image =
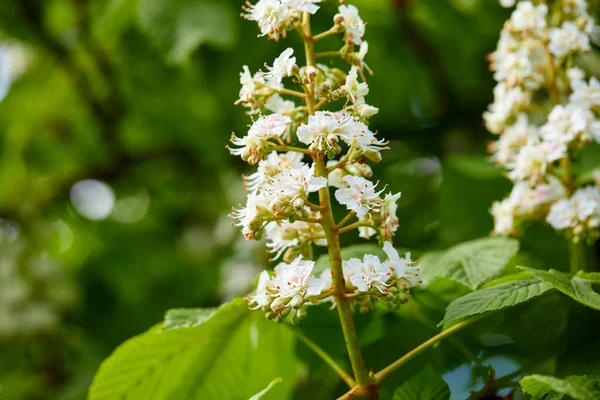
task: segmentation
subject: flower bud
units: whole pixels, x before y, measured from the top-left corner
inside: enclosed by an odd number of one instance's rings
[[[271,309],[276,313],[280,313],[283,309],[288,303],[288,300],[284,298],[278,297],[273,301],[271,305]]]
[[[299,68],[297,64],[293,64],[290,69],[290,76],[293,76],[298,74],[299,72]]]
[[[300,22],[301,18],[301,14],[297,11],[295,10],[290,12],[288,18],[294,23]]]
[[[304,199],[300,198],[296,198],[293,202],[293,206],[295,210],[299,211],[304,209],[305,203]]]
[[[285,206],[285,204],[279,196],[271,201],[269,205],[269,209],[274,212],[279,211],[281,211]]]
[[[339,96],[344,97],[348,96],[347,95],[347,90],[345,86],[341,86],[337,91],[339,95]]]
[[[305,219],[309,217],[309,211],[305,209],[300,209],[297,214],[300,218]]]
[[[382,159],[380,152],[377,152],[369,151],[365,153],[365,157],[369,160],[373,162],[380,162]]]
[[[338,14],[335,15],[333,20],[335,25],[339,25],[343,24],[345,19],[343,15],[338,13]]]
[[[265,315],[265,317],[269,320],[274,320],[277,316],[277,314],[276,313],[272,311],[268,311]]]
[[[336,101],[340,99],[340,96],[338,91],[334,91],[331,95],[332,100]]]
[[[314,82],[317,77],[318,73],[318,70],[313,66],[309,66],[304,69],[305,80],[309,83],[310,83]]]
[[[302,296],[298,295],[297,295],[290,301],[289,305],[295,309],[297,309],[301,308],[304,304],[304,299]]]
[[[330,145],[334,145],[338,143],[338,136],[335,134],[328,134],[327,137],[327,141]]]
[[[291,240],[295,239],[298,235],[298,231],[296,229],[292,228],[285,228],[282,234],[282,239],[285,240]]]
[[[282,319],[286,318],[291,312],[291,308],[284,308],[279,315]]]
[[[261,218],[256,218],[251,221],[250,221],[248,225],[249,229],[253,232],[255,232],[261,229],[263,222]]]
[[[296,314],[299,319],[302,320],[306,318],[307,314],[307,312],[303,309],[299,309]]]
[[[300,320],[297,315],[298,314],[293,314],[291,318],[290,319],[290,324],[295,326],[299,325],[300,321]]]
[[[323,92],[327,92],[326,93],[331,91],[333,87],[333,82],[330,80],[328,79],[324,81],[321,88]]]

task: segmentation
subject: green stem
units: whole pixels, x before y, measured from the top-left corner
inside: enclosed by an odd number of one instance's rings
[[[352,377],[324,351],[324,350],[298,330],[295,331],[299,339],[308,347],[312,350],[327,364],[339,375],[350,388],[354,387],[356,383]]]
[[[356,387],[363,391],[359,397],[377,399],[377,391],[376,386],[372,385],[369,376],[369,372],[365,364],[361,351],[356,330],[353,319],[353,314],[350,300],[345,297],[346,291],[343,273],[339,233],[333,215],[329,187],[325,187],[318,190],[321,210],[321,223],[326,237],[332,278],[333,295],[337,309],[351,365],[356,383]],[[304,41],[307,67],[316,65],[316,58],[314,48],[314,41],[311,33],[310,22],[310,16],[309,12],[304,12],[301,31]],[[313,85],[308,83],[305,87],[307,94],[306,99],[307,113],[313,116],[316,110]],[[315,176],[328,178],[324,158],[312,155],[315,168]]]
[[[320,203],[322,208],[321,215],[321,221],[327,240],[330,265],[332,273],[332,286],[336,289],[334,295],[350,361],[358,387],[367,387],[370,385],[369,374],[362,356],[353,319],[351,304],[346,296],[345,283],[343,273],[339,233],[334,220],[331,208],[331,202],[329,188],[326,187],[319,190]],[[315,156],[314,160],[316,176],[326,176],[326,172],[324,159]]]
[[[323,52],[320,52],[316,53],[316,58],[333,57],[342,57],[342,53],[339,51],[327,51]]]
[[[367,226],[372,226],[371,222],[369,221],[360,220],[348,225],[343,227],[339,229],[339,233],[342,234],[357,228]]]
[[[580,240],[576,243],[573,242],[572,239],[567,239],[569,244],[569,264],[571,273],[574,274],[581,270],[586,271],[587,269],[587,248],[586,243]]]
[[[298,97],[304,99],[306,96],[306,94],[301,92],[284,88],[282,88],[277,90],[277,92],[280,94],[288,95]]]

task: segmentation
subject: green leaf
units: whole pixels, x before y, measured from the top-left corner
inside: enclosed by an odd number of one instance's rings
[[[576,276],[592,283],[600,283],[600,272],[591,272],[579,271]]]
[[[237,27],[237,18],[230,5],[225,2],[202,0],[139,0],[139,22],[141,26],[156,42],[165,53],[168,61],[178,64],[185,62],[196,49],[203,44],[208,44],[219,47],[231,47],[235,42]]]
[[[600,294],[596,293],[593,289],[590,281],[583,278],[581,274],[571,278],[569,274],[560,272],[552,269],[549,271],[537,270],[525,267],[518,267],[528,272],[536,277],[545,281],[564,294],[585,305],[596,310],[600,310]],[[591,275],[593,279],[596,275]]]
[[[520,304],[540,295],[553,288],[551,285],[539,279],[529,279],[508,282],[492,286],[479,290],[470,293],[453,301],[447,308],[444,318],[437,326],[473,315],[514,306]]]
[[[196,309],[174,309],[167,311],[162,329],[163,330],[177,329],[185,327],[194,327],[199,325],[211,318],[218,309],[218,308],[200,308]]]
[[[89,392],[89,400],[127,399],[132,400],[203,399],[236,400],[250,397],[266,387],[277,375],[285,381],[264,394],[265,399],[286,399],[294,386],[296,363],[294,353],[294,336],[286,327],[267,321],[261,313],[251,313],[243,300],[237,299],[217,309],[170,312],[168,330],[161,330],[159,325],[144,333],[129,340],[115,350],[113,354],[101,364]]]
[[[425,254],[421,260],[421,270],[425,282],[430,282],[437,277],[445,277],[460,283],[474,290],[482,284],[499,275],[513,256],[518,253],[519,245],[518,240],[501,237],[489,237],[475,240],[459,244],[445,251]]]
[[[277,378],[272,381],[271,381],[267,387],[260,392],[252,396],[249,400],[259,400],[263,398],[272,388],[275,385],[281,382],[282,380],[281,378]]]
[[[556,399],[562,398],[556,394],[568,395],[575,400],[597,400],[600,396],[600,391],[598,391],[598,385],[597,381],[592,380],[584,376],[572,376],[565,379],[561,379],[551,376],[540,375],[534,374],[521,379],[520,383],[524,392],[531,395],[533,400],[541,399],[547,394]]]
[[[440,374],[435,371],[431,365],[428,365],[427,367],[421,370],[418,374],[414,375],[395,390],[393,400],[448,400],[450,397],[450,390],[448,385],[442,378]]]

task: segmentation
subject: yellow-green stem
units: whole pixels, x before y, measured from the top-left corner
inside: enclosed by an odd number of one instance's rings
[[[351,388],[355,386],[355,382],[351,376],[338,364],[319,346],[299,331],[295,331],[300,340],[304,342],[304,344],[312,350],[327,364],[342,378],[347,385]]]
[[[321,213],[321,222],[326,236],[329,256],[330,266],[332,273],[332,285],[336,289],[334,295],[341,324],[351,364],[358,387],[368,387],[370,382],[367,369],[362,356],[354,323],[353,318],[351,305],[349,299],[345,297],[345,283],[343,275],[339,232],[337,228],[332,214],[329,188],[326,187],[319,190],[320,203],[322,208]],[[326,176],[325,165],[324,158],[314,157],[315,171],[317,176]]]
[[[334,297],[350,361],[357,387],[365,390],[361,397],[375,399],[377,398],[376,387],[370,385],[369,373],[364,361],[361,351],[356,330],[354,323],[350,301],[345,297],[346,291],[343,273],[339,233],[332,213],[330,193],[328,186],[319,190],[320,209],[321,215],[320,221],[326,237],[332,278],[333,297]],[[310,27],[310,13],[304,12],[301,30],[304,41],[307,67],[315,65],[316,61],[313,38]],[[306,102],[308,114],[313,115],[316,110],[313,85],[309,83],[306,87],[307,93]],[[324,159],[316,155],[312,155],[315,168],[315,175],[321,177],[327,177],[328,175]]]
[[[567,239],[569,243],[569,264],[571,273],[574,274],[581,270],[586,271],[587,269],[587,254],[588,248],[584,242],[580,240],[575,244],[571,239]]]

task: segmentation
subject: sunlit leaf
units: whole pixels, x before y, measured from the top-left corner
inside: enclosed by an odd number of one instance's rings
[[[421,269],[423,278],[427,283],[438,277],[448,278],[460,283],[474,290],[482,284],[499,275],[505,267],[509,260],[518,252],[519,244],[517,240],[503,237],[489,237],[475,240],[459,244],[445,251],[425,254],[421,260]]]
[[[244,301],[237,299],[215,310],[190,310],[187,314],[179,310],[171,315],[168,330],[162,330],[157,326],[121,345],[101,366],[90,389],[89,400],[122,398],[151,400],[184,399],[237,399],[248,398],[266,387],[277,375],[288,382],[276,386],[264,394],[264,398],[286,399],[294,382],[295,366],[293,334],[284,327],[268,321],[259,313],[251,313]]]
[[[534,374],[523,378],[520,382],[523,391],[531,395],[533,400],[541,399],[546,395],[554,396],[555,400],[562,397],[556,397],[556,393],[567,395],[576,400],[597,400],[600,396],[600,392],[598,389],[598,382],[590,379],[584,376],[572,376],[565,379],[561,379],[551,376],[540,375]]]
[[[514,306],[520,304],[540,295],[553,288],[551,285],[539,279],[528,279],[512,281],[492,286],[472,292],[452,302],[448,307],[444,318],[437,326],[473,315]]]
[[[561,292],[575,300],[587,306],[600,311],[600,295],[593,290],[591,282],[580,275],[572,277],[569,274],[560,272],[552,269],[549,271],[537,270],[525,267],[519,267],[542,280],[548,283]],[[591,276],[594,280],[598,277],[595,275],[591,275]]]

